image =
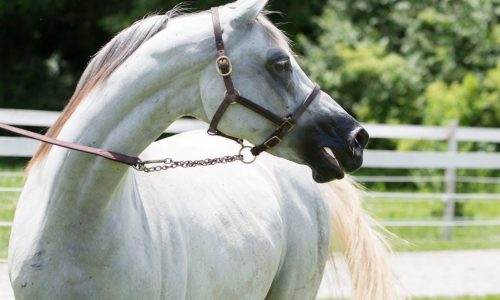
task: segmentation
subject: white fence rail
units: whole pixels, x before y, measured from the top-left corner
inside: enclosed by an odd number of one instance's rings
[[[364,167],[371,168],[445,169],[450,167],[464,169],[500,169],[500,153],[459,153],[437,152],[403,152],[376,150],[366,150]],[[405,125],[364,124],[371,138],[398,139],[445,140],[450,139],[450,128],[446,127]],[[17,126],[25,126],[48,127],[52,125],[60,113],[49,111],[19,110],[11,109],[0,109],[0,123],[4,123]],[[39,142],[24,138],[16,137],[0,137],[0,156],[19,157],[29,157],[33,155],[38,146]],[[456,141],[467,141],[500,143],[500,129],[482,128],[458,127],[455,134]],[[167,129],[165,133],[177,133],[197,129],[207,129],[207,124],[198,120],[188,119],[182,119],[175,122]]]
[[[363,167],[368,168],[409,169],[442,169],[447,171],[445,177],[382,176],[361,177],[361,181],[372,182],[410,182],[414,181],[425,182],[438,181],[445,182],[446,190],[442,193],[427,194],[389,193],[366,193],[364,198],[375,198],[396,199],[408,201],[415,199],[442,199],[446,206],[446,215],[443,221],[386,221],[381,223],[392,226],[441,226],[450,228],[447,237],[451,236],[451,227],[458,226],[500,226],[500,220],[458,221],[453,218],[454,213],[455,201],[466,199],[481,199],[500,200],[500,194],[455,194],[455,182],[477,182],[499,184],[500,178],[484,178],[456,177],[456,169],[485,169],[496,170],[500,169],[500,153],[482,152],[457,153],[458,143],[463,141],[472,142],[479,142],[500,143],[500,129],[492,128],[457,127],[456,122],[447,127],[404,125],[365,124],[366,128],[372,138],[395,139],[409,139],[443,141],[448,141],[448,152],[430,152],[426,151],[410,152],[403,152],[380,150],[366,150]],[[6,109],[0,109],[0,122],[16,126],[48,127],[52,125],[59,116],[59,112]],[[40,143],[26,138],[0,136],[0,156],[13,157],[29,157],[33,155]],[[193,119],[181,119],[172,124],[165,133],[178,133],[190,130],[207,128],[207,124]],[[0,192],[19,192],[18,188],[0,188]],[[0,176],[16,176],[16,174],[10,174],[0,173]],[[9,222],[2,222],[0,226],[9,226]]]
[[[367,124],[366,126],[370,134],[371,138],[402,139],[442,140],[448,140],[450,137],[450,127],[407,125]],[[59,115],[59,112],[49,111],[24,110],[12,109],[0,109],[0,123],[22,126],[49,127],[54,123]],[[500,129],[494,128],[464,127],[459,127],[455,133],[457,141],[468,141],[500,143]],[[189,120],[186,122],[181,122],[182,126],[178,127],[172,127],[166,130],[172,132],[180,132],[176,130],[183,130],[185,124],[189,124],[190,129],[199,128],[206,128],[205,123],[194,120]]]
[[[450,127],[413,125],[398,125],[376,124],[369,124],[371,125],[366,125],[370,134],[371,138],[400,139],[441,140],[448,140],[452,134]],[[460,141],[487,142],[500,143],[500,129],[496,128],[466,127],[458,127],[455,133],[456,140]]]
[[[375,168],[408,169],[445,169],[449,168],[468,169],[500,169],[500,153],[471,153],[437,152],[426,152],[422,151],[414,152],[400,152],[380,150],[367,150],[364,157],[364,167]]]

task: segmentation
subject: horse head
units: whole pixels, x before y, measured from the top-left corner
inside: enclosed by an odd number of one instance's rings
[[[368,134],[354,118],[310,80],[297,63],[286,36],[267,19],[263,11],[267,0],[240,0],[212,10],[211,19],[204,13],[174,17],[177,12],[147,18],[126,29],[111,41],[93,58],[83,75],[73,97],[58,121],[48,132],[49,136],[133,155],[138,155],[160,135],[170,123],[179,117],[189,115],[212,123],[208,132],[245,139],[256,145],[251,151],[255,156],[264,151],[310,167],[317,183],[343,178],[344,173],[356,170],[361,166],[363,150],[368,141]],[[74,155],[75,162],[63,161],[66,166],[87,168],[89,157]],[[49,153],[50,145],[43,144],[30,163],[34,165]]]
[[[241,0],[219,8],[222,35],[225,45],[226,55],[230,57],[231,77],[238,95],[241,95],[259,106],[280,116],[292,115],[311,94],[315,85],[302,70],[289,46],[286,36],[267,19],[263,11],[267,0]],[[343,178],[345,172],[350,172],[359,168],[362,163],[363,150],[368,142],[369,136],[365,129],[337,103],[334,99],[323,91],[313,95],[312,101],[299,118],[287,130],[292,129],[273,147],[265,147],[267,152],[301,164],[307,164],[312,170],[315,181],[322,182]],[[220,131],[232,136],[243,138],[255,144],[260,144],[269,139],[269,133],[276,131],[276,125],[257,113],[241,105],[228,105],[228,107],[217,126]],[[209,119],[216,114],[226,91],[222,78],[215,76],[214,65],[210,64],[202,72],[200,83],[201,96],[205,112]]]

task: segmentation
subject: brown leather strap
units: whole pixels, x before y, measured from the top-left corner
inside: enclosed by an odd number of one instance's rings
[[[220,22],[220,19],[218,11],[218,7],[213,7],[211,8],[212,20],[213,28],[215,35],[216,46],[218,51],[220,52],[220,54],[224,55],[225,50],[224,43],[222,36],[222,30]]]
[[[219,74],[223,77],[226,88],[226,94],[228,99],[233,100],[238,93],[235,88],[230,75],[232,71],[232,65],[230,60],[226,53],[223,40],[222,33],[222,29],[220,23],[220,19],[217,6],[211,9],[212,13],[212,20],[215,39],[217,50],[217,58],[216,62]]]
[[[314,88],[304,101],[302,105],[298,107],[296,111],[291,115],[282,120],[282,122],[274,132],[262,144],[255,146],[251,149],[251,153],[256,156],[268,149],[277,145],[282,140],[285,135],[293,129],[297,121],[317,96],[321,90],[319,85],[315,84]]]
[[[235,98],[235,102],[240,104],[266,118],[277,125],[279,125],[283,122],[283,118],[279,116],[257,104],[239,95]]]
[[[220,135],[226,137],[230,137],[217,130],[217,126],[228,107],[235,99],[237,92],[233,84],[230,74],[232,70],[232,66],[230,61],[226,54],[222,35],[222,31],[220,23],[220,19],[217,6],[211,8],[212,21],[217,51],[216,67],[218,72],[223,78],[226,89],[226,93],[222,103],[218,108],[210,123],[208,133],[214,135]]]
[[[317,83],[302,105],[298,107],[294,113],[284,118],[281,117],[250,100],[240,95],[238,91],[235,89],[234,84],[231,78],[232,68],[232,64],[226,52],[222,35],[222,29],[220,23],[219,11],[217,7],[211,8],[213,28],[217,52],[216,66],[218,74],[222,76],[226,90],[224,98],[211,120],[208,131],[207,132],[212,135],[217,135],[234,140],[242,145],[242,140],[225,134],[217,129],[219,123],[229,106],[234,103],[238,103],[262,116],[266,118],[278,126],[277,128],[265,142],[251,149],[252,154],[256,156],[262,152],[278,144],[287,133],[293,129],[297,120],[321,91]]]
[[[126,164],[132,166],[136,165],[140,162],[139,158],[120,153],[105,150],[77,144],[62,141],[43,135],[8,125],[0,123],[0,128],[10,132],[15,133],[22,136],[65,148],[95,155],[103,157],[110,160]]]
[[[315,83],[313,90],[311,92],[306,98],[301,106],[299,106],[292,116],[292,121],[295,122],[300,118],[305,111],[314,100],[317,96],[320,93],[321,89],[319,85]]]
[[[209,130],[206,132],[210,135],[215,135],[220,136],[225,138],[230,139],[236,142],[241,145],[243,145],[244,140],[236,137],[235,137],[227,135],[220,131],[216,129],[215,130],[214,132],[213,132]]]

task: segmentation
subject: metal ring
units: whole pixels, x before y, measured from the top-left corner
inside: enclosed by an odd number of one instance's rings
[[[216,60],[216,69],[219,75],[225,77],[225,76],[229,76],[232,72],[232,64],[230,58],[226,56],[219,56]],[[229,66],[229,70],[225,73],[224,74],[220,68],[219,62],[224,59],[227,60]]]
[[[242,146],[241,149],[240,149],[238,154],[243,156],[242,160],[240,161],[246,164],[250,164],[254,162],[255,162],[255,161],[257,157],[258,156],[256,156],[252,154],[253,156],[254,157],[250,160],[245,161],[244,158],[243,154],[242,153],[244,149],[252,149],[252,147],[248,146]]]

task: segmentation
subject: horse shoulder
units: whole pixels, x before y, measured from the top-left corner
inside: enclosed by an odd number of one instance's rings
[[[267,290],[260,290],[262,294],[256,295],[257,287],[270,287],[279,284],[280,289],[294,290],[297,295],[302,295],[297,290],[303,286],[309,291],[308,284],[319,285],[329,243],[329,230],[328,211],[318,184],[312,181],[309,169],[263,153],[255,164],[248,166],[238,163],[212,167],[171,170],[153,175],[147,174],[138,174],[138,183],[142,200],[155,217],[154,226],[160,230],[159,239],[169,244],[164,250],[165,270],[175,267],[185,272],[187,279],[181,286],[194,285],[198,288],[190,288],[190,293],[213,291],[215,296],[228,298],[233,291],[240,299],[249,290],[253,296],[266,296]],[[234,144],[217,138],[206,138],[202,133],[190,133],[155,143],[145,155],[152,158],[167,152],[175,158],[194,159],[238,151]],[[190,269],[186,264],[173,266],[174,261],[178,263],[190,261]],[[175,260],[171,253],[176,253],[180,260]],[[235,289],[228,289],[228,280]],[[191,266],[204,266],[195,270]],[[223,296],[216,291],[224,291]]]

